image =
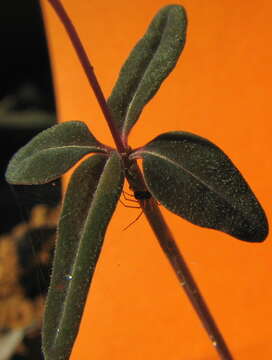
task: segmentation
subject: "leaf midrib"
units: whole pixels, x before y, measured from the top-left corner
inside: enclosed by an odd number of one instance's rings
[[[64,145],[62,146],[54,146],[46,148],[40,150],[36,150],[37,152],[40,151],[40,152],[48,150],[56,149],[71,148],[92,148],[103,149],[103,148],[96,145]],[[33,155],[35,154],[34,152]]]
[[[185,172],[192,176],[192,177],[198,181],[202,184],[212,192],[216,194],[221,198],[227,202],[232,208],[234,208],[233,203],[232,203],[225,197],[219,192],[213,188],[207,183],[193,173],[189,170],[184,167],[178,163],[174,161],[163,155],[156,152],[149,151],[145,151],[141,153],[144,154],[149,154],[154,156],[160,158],[165,161],[172,164],[177,167],[181,169]]]
[[[150,65],[152,61],[155,57],[161,44],[163,35],[165,31],[165,29],[168,23],[169,19],[169,14],[168,14],[166,19],[164,27],[159,41],[155,51],[153,55],[148,62],[145,70],[142,77],[137,86],[134,92],[134,94],[129,104],[126,109],[126,113],[125,118],[123,123],[122,136],[124,137],[127,126],[126,126],[129,120],[129,114],[130,110],[134,104],[135,99],[137,95],[139,89],[145,77],[147,72],[149,71]]]
[[[27,155],[23,154],[19,154],[22,156],[16,160],[22,162],[28,161],[32,157],[47,151],[62,149],[73,148],[90,149],[90,151],[94,151],[91,149],[94,149],[101,150],[106,152],[104,148],[103,147],[99,147],[95,145],[91,146],[91,145],[86,146],[74,145],[67,145],[63,146],[57,146],[40,149],[35,149],[35,151],[30,154]]]
[[[86,229],[88,222],[88,220],[93,217],[92,216],[94,209],[96,201],[97,201],[99,185],[103,180],[105,173],[106,168],[109,163],[109,162],[110,157],[105,163],[95,190],[93,193],[92,199],[90,203],[90,207],[88,209],[84,220],[82,223],[82,227],[81,235],[78,242],[78,245],[75,257],[74,256],[74,261],[71,267],[71,271],[69,273],[72,277],[72,278],[67,287],[66,293],[66,297],[67,297],[71,290],[70,290],[75,281],[74,278],[74,274],[76,270],[76,266],[82,244],[83,241],[86,233]],[[58,324],[58,328],[61,328],[62,324],[64,321],[66,312],[67,302],[64,302],[63,310],[61,312],[59,316]],[[58,337],[58,334],[54,339],[52,346],[56,346]]]

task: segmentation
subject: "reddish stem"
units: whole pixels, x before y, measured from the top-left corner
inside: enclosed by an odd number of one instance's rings
[[[151,227],[155,234],[160,234],[157,238],[162,249],[166,255],[178,279],[200,319],[209,337],[222,360],[234,360],[215,321],[212,316],[206,303],[180,251],[167,224],[165,222],[160,210],[152,198],[152,200],[145,203],[143,210]]]
[[[73,24],[67,14],[61,2],[57,0],[48,0],[52,6],[59,17],[70,39],[77,54],[79,60],[96,97],[102,111],[112,134],[114,140],[117,148],[120,153],[125,153],[126,149],[123,143],[116,127],[114,123],[110,112],[107,106],[106,100],[99,84],[92,65],[89,60],[84,48],[78,35]]]

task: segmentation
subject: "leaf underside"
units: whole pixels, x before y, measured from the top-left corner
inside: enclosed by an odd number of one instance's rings
[[[199,226],[220,230],[239,239],[252,242],[259,242],[264,240],[268,233],[268,224],[264,211],[241,174],[226,155],[215,145],[206,139],[187,132],[170,132],[161,135],[133,154],[143,158],[144,177],[149,190],[154,197],[163,205],[172,212]]]
[[[46,360],[64,360],[68,359],[77,334],[89,287],[101,249],[106,229],[114,211],[122,189],[124,177],[121,159],[114,151],[109,158],[101,155],[94,155],[83,162],[76,170],[72,176],[65,198],[58,229],[58,236],[54,260],[51,281],[47,299],[43,328],[43,349]]]
[[[42,184],[47,183],[59,177],[69,169],[79,160],[85,155],[91,152],[106,153],[107,151],[106,147],[96,140],[87,127],[83,122],[75,121],[71,121],[56,125],[43,131],[33,138],[28,144],[23,147],[14,155],[9,164],[6,173],[6,180],[12,184]]]
[[[116,84],[108,101],[108,105],[116,125],[123,139],[126,143],[127,136],[131,129],[138,119],[145,105],[155,94],[164,80],[174,67],[185,44],[185,35],[187,22],[186,15],[184,8],[178,5],[170,5],[161,9],[154,18],[143,38],[137,44],[122,68]]]

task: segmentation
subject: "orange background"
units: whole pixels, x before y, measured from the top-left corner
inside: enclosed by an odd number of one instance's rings
[[[182,56],[176,68],[144,111],[132,133],[130,145],[141,146],[161,132],[173,130],[189,131],[210,139],[227,153],[247,180],[271,219],[271,191],[272,175],[270,141],[272,112],[271,108],[272,78],[271,16],[272,4],[269,0],[252,1],[212,0],[183,0],[189,19],[187,43]],[[143,360],[212,360],[218,358],[199,321],[176,279],[146,221],[143,217],[126,231],[122,231],[138,214],[138,210],[127,209],[119,205],[110,225],[92,285],[79,335],[71,359],[113,360],[118,359]],[[248,244],[216,231],[199,228],[162,209],[182,251],[236,359],[272,359],[272,288],[271,284],[272,264],[272,249],[271,238],[261,244]],[[121,66],[134,44],[143,34],[152,17],[166,2],[162,0],[114,1],[62,0],[77,29],[90,57],[105,94],[109,95]],[[113,145],[108,129],[69,41],[59,21],[47,3],[42,1],[48,28],[60,121],[77,120],[87,121],[92,132],[103,142]]]

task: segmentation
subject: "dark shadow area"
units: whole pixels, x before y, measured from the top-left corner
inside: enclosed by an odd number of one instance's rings
[[[0,68],[0,141],[1,150],[0,167],[0,176],[1,180],[0,191],[0,209],[1,215],[0,234],[10,231],[15,224],[22,220],[19,209],[19,205],[27,208],[23,216],[28,216],[29,211],[36,202],[49,202],[53,207],[59,200],[59,186],[40,186],[38,190],[32,187],[14,187],[18,193],[17,200],[13,195],[9,185],[4,180],[4,175],[7,164],[12,155],[35,135],[52,124],[56,121],[54,96],[49,59],[42,18],[38,0],[23,1],[19,0],[11,0],[0,3],[0,29],[1,45]],[[47,195],[50,188],[50,196]],[[40,196],[40,201],[36,198]]]
[[[40,186],[16,186],[12,187],[6,183],[4,176],[8,162],[13,154],[34,136],[56,122],[55,105],[50,66],[42,16],[38,0],[10,0],[0,2],[0,37],[1,45],[0,68],[0,145],[1,149],[0,166],[0,211],[1,215],[0,230],[0,235],[7,235],[5,239],[1,238],[2,249],[7,249],[7,254],[12,249],[16,249],[16,260],[3,258],[1,265],[7,273],[18,273],[18,288],[14,291],[24,295],[23,302],[30,304],[37,302],[44,298],[47,291],[51,266],[54,242],[55,226],[50,227],[46,224],[34,229],[27,230],[15,239],[12,232],[21,221],[31,221],[31,210],[38,204],[44,204],[48,207],[53,209],[59,204],[61,197],[60,181]],[[40,328],[38,327],[34,332],[24,328],[25,336],[19,347],[15,348],[9,360],[39,360],[43,359],[41,352]],[[13,324],[0,324],[0,340],[2,334],[7,334],[15,329]],[[0,312],[1,310],[1,302],[6,304],[13,295],[7,296],[0,289]],[[3,281],[9,281],[7,276]]]

